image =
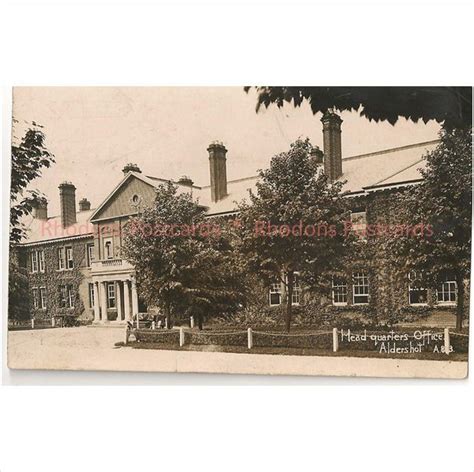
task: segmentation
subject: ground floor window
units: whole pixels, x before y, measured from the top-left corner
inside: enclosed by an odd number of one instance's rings
[[[94,286],[93,282],[88,284],[89,288],[89,307],[92,308],[93,308],[95,304],[94,295]]]
[[[408,286],[409,298],[409,305],[426,305],[428,300],[427,295],[427,290],[423,284],[423,273],[415,271],[411,271],[408,276],[409,282]]]
[[[60,298],[60,307],[63,308],[73,308],[74,306],[74,295],[73,290],[71,285],[61,285],[59,286]]]
[[[299,279],[299,274],[295,273],[294,276],[294,280],[292,298],[292,305],[299,305],[301,300],[301,287]]]
[[[38,294],[38,290],[37,288],[33,288],[32,290],[32,294],[33,306],[35,309],[39,308],[39,301]]]
[[[42,309],[46,309],[47,300],[46,297],[46,288],[43,287],[39,289],[40,299],[40,308]]]
[[[116,303],[115,286],[115,282],[111,282],[107,284],[108,308],[116,308]]]
[[[457,300],[457,283],[453,274],[447,272],[444,276],[437,290],[437,302],[441,304],[456,304]]]
[[[369,280],[368,275],[366,271],[353,272],[353,304],[369,304]]]
[[[348,291],[347,282],[345,278],[339,276],[335,276],[332,280],[332,301],[334,305],[347,305]]]
[[[274,306],[282,304],[281,303],[281,284],[279,283],[273,283],[270,285],[269,294],[269,300],[270,306]]]

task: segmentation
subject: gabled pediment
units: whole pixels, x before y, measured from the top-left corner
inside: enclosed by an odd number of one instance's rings
[[[91,222],[102,220],[108,220],[132,215],[137,213],[137,208],[143,208],[147,206],[151,206],[154,202],[155,198],[155,188],[151,183],[147,182],[147,178],[135,172],[129,172],[119,184],[89,218]]]

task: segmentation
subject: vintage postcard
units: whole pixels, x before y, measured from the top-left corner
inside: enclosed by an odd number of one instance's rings
[[[13,89],[8,322],[8,366],[12,369],[96,370],[440,378],[464,379],[468,372],[471,238],[472,132],[472,89],[464,87],[261,87],[21,87]]]

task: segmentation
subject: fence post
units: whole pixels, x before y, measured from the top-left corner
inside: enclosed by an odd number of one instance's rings
[[[31,328],[34,329],[34,326],[35,322],[33,317],[31,320]]]
[[[139,315],[137,312],[136,327],[138,330],[140,326],[139,325]]]
[[[194,328],[194,317],[192,316],[190,316],[190,327],[193,328]]]
[[[55,326],[55,319],[53,315],[51,319],[51,324],[54,329]]]
[[[339,348],[338,332],[337,328],[333,328],[333,352],[337,352]]]
[[[253,337],[252,328],[248,328],[247,332],[248,334],[248,348],[249,350],[252,349],[253,345]]]
[[[184,345],[185,339],[184,335],[185,336],[183,327],[180,327],[179,330],[179,342],[181,348]]]
[[[129,337],[130,333],[129,327],[127,325],[125,332],[125,345],[127,345],[129,341]]]
[[[444,331],[444,342],[445,354],[448,355],[449,355],[450,351],[450,341],[449,328],[445,328]]]
[[[151,329],[154,330],[155,330],[156,325],[155,327],[155,321],[152,321]]]

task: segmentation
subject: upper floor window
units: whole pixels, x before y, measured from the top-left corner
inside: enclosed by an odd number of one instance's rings
[[[104,246],[104,258],[107,259],[112,259],[113,257],[113,239],[110,237],[106,237],[108,238],[104,238],[103,242]]]
[[[65,246],[67,247],[62,247],[58,248],[58,269],[61,270],[67,269],[71,269],[74,267],[73,256],[73,251],[71,246]]]
[[[423,273],[415,271],[411,271],[408,275],[408,279],[409,305],[426,305],[428,300],[427,295],[427,290],[423,283]]]
[[[66,261],[67,267],[68,269],[72,269],[74,266],[73,256],[73,252],[72,247],[66,247]]]
[[[39,269],[40,272],[44,273],[45,271],[45,255],[44,250],[40,250],[39,252],[38,250]]]
[[[366,235],[367,219],[365,211],[358,211],[354,212],[351,212],[351,227],[353,231],[359,238],[364,240],[366,239]]]
[[[368,275],[366,271],[353,272],[353,304],[369,304],[369,280]]]
[[[86,244],[86,254],[87,266],[90,267],[92,262],[94,261],[94,243],[90,243]]]
[[[347,305],[348,291],[347,282],[345,278],[338,276],[334,276],[332,280],[332,301],[334,305]]]
[[[34,272],[32,273],[38,272],[38,251],[33,251],[31,254],[31,272]]]
[[[457,283],[454,274],[450,273],[446,273],[443,277],[441,282],[438,287],[437,292],[437,302],[441,304],[450,304],[454,305],[457,301]]]
[[[115,308],[116,306],[115,286],[115,282],[111,282],[107,284],[108,308]]]

